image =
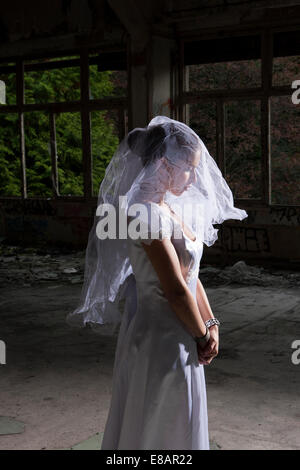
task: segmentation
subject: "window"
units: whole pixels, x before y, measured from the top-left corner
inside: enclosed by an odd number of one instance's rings
[[[273,96],[270,103],[271,109],[271,200],[273,204],[299,204],[300,182],[300,105],[296,105],[292,103],[290,96]]]
[[[42,197],[44,196],[51,197],[52,193],[51,176],[51,154],[49,142],[49,118],[46,112],[42,111],[33,111],[29,112],[24,112],[24,130],[25,144],[26,166],[26,181],[27,193],[29,197]]]
[[[98,196],[99,186],[104,176],[106,168],[111,158],[119,143],[119,131],[121,127],[121,122],[122,118],[116,110],[111,110],[107,111],[92,111],[91,116],[92,153],[93,167],[92,166],[93,184],[93,195]]]
[[[261,179],[262,174],[261,163],[261,146],[260,123],[260,102],[257,100],[241,100],[235,101],[225,101],[225,172],[229,186],[232,190],[234,198],[241,199],[260,199],[262,192]]]
[[[18,115],[17,113],[7,112],[7,113],[0,114],[0,181],[1,196],[21,196],[21,189],[22,185],[21,180],[21,163],[20,158],[15,158],[19,153],[19,144],[20,146]]]
[[[299,186],[300,174],[300,135],[299,131],[300,119],[300,106],[292,103],[291,96],[294,91],[291,87],[293,80],[300,80],[300,31],[273,32],[262,31],[251,35],[226,37],[183,42],[182,69],[179,114],[198,133],[223,172],[233,191],[235,199],[248,201],[258,205],[282,204],[287,205],[300,205],[300,190]]]
[[[17,63],[0,64],[0,80],[2,84],[0,102],[0,169],[1,179],[0,196],[5,197],[9,196],[29,198],[40,197],[91,197],[96,196],[107,165],[120,141],[127,131],[127,76],[125,51],[110,53],[84,51],[79,55],[21,60]]]
[[[74,101],[80,100],[80,73],[79,56],[72,56],[64,58],[47,58],[36,61],[29,60],[24,62],[24,82],[25,104],[52,103]]]
[[[217,110],[215,101],[207,100],[202,102],[189,105],[188,110],[189,114],[188,119],[191,127],[202,139],[208,150],[211,155],[216,155],[216,114]]]

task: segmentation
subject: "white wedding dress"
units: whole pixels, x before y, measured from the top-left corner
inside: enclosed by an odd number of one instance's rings
[[[102,443],[101,450],[209,450],[209,441],[206,390],[204,366],[199,363],[196,344],[186,327],[171,308],[163,293],[159,279],[141,243],[141,239],[133,240],[128,238],[128,247],[133,271],[128,280],[126,302],[119,333],[114,362],[111,402]],[[183,273],[190,290],[196,299],[196,287],[200,262],[203,251],[202,241],[193,241],[182,231],[183,238],[179,239],[170,237],[178,255]],[[172,217],[168,216],[169,223],[174,227],[178,222]],[[164,218],[167,210],[160,207],[161,214]]]

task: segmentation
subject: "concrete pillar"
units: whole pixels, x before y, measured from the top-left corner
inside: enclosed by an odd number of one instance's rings
[[[147,125],[149,112],[149,98],[148,94],[149,84],[148,85],[149,77],[149,63],[150,59],[149,52],[149,45],[148,38],[144,38],[142,42],[131,35],[130,39],[129,50],[129,117],[128,128],[130,130],[136,127],[143,127]]]
[[[158,36],[152,36],[150,27],[157,5],[154,1],[153,5],[133,0],[108,0],[109,5],[114,11],[129,34],[129,52],[128,56],[129,66],[129,104],[128,129],[130,130],[136,127],[144,127],[156,115],[165,115],[170,116],[171,110],[171,59],[172,49],[175,49],[175,41],[166,37]]]
[[[148,39],[142,50],[140,44],[131,39],[130,56],[130,113],[129,128],[144,127],[155,115],[165,115],[171,117],[172,93],[172,54],[175,47],[175,42],[168,38],[153,36]]]
[[[173,81],[172,72],[173,74],[172,65],[172,55],[175,48],[175,42],[168,38],[153,36],[150,43],[151,53],[151,76],[149,80],[149,119],[157,115],[165,115],[171,118],[172,92],[172,79]]]

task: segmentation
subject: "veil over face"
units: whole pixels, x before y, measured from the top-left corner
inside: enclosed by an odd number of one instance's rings
[[[121,225],[128,215],[137,217],[142,231],[149,226],[149,213],[140,209],[144,204],[153,206],[155,215],[155,208],[162,203],[167,204],[184,224],[189,227],[196,237],[209,247],[218,239],[218,230],[212,224],[219,224],[229,219],[243,220],[247,215],[246,211],[235,207],[232,193],[215,161],[198,135],[188,125],[164,116],[157,116],[144,128],[134,129],[123,139],[108,165],[99,190],[97,210],[89,237],[86,252],[84,281],[79,305],[74,311],[69,313],[66,320],[72,326],[84,326],[88,323],[100,334],[114,334],[122,318],[122,302],[126,297],[126,290],[131,279],[132,269],[128,254],[128,238],[124,234],[124,229]],[[118,215],[116,223],[116,238],[99,238],[99,218],[110,205]],[[182,236],[182,232],[178,231],[174,236]]]

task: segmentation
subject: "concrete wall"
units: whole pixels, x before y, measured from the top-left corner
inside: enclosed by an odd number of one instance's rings
[[[264,266],[274,266],[292,268],[300,268],[300,225],[300,208],[278,208],[254,209],[243,207],[248,213],[248,218],[241,222],[237,221],[227,221],[220,227],[218,240],[211,248],[205,247],[202,263],[229,264],[242,259],[249,264],[258,264]],[[85,249],[89,231],[92,225],[96,203],[86,203],[82,201],[67,201],[36,199],[28,200],[23,203],[19,200],[1,200],[0,213],[0,236],[12,244],[22,243],[29,246],[40,246],[63,247],[77,249]]]

